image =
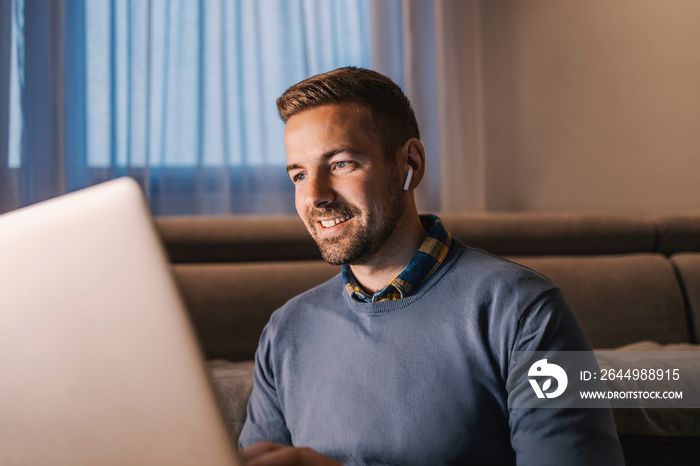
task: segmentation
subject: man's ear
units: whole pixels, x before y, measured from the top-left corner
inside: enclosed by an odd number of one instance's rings
[[[411,138],[405,142],[401,150],[401,156],[400,158],[403,162],[399,164],[399,168],[403,174],[402,179],[405,179],[409,167],[412,168],[413,173],[410,181],[408,185],[408,190],[415,189],[420,183],[424,175],[425,169],[425,149],[419,139]]]

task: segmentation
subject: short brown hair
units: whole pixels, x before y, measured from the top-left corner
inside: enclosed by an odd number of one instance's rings
[[[409,100],[398,85],[382,74],[371,70],[353,67],[344,67],[308,78],[288,88],[277,101],[279,115],[285,123],[293,116],[304,110],[324,105],[348,103],[358,103],[365,111],[366,116],[365,127],[373,133],[384,149],[386,157],[391,160],[395,152],[410,138],[420,138],[417,121]]]

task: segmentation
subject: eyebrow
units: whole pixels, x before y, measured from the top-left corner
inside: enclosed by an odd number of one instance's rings
[[[350,146],[344,146],[327,152],[322,155],[321,158],[324,162],[336,155],[343,152],[356,153]],[[304,168],[302,165],[296,164],[289,164],[286,168],[287,173],[293,170]]]

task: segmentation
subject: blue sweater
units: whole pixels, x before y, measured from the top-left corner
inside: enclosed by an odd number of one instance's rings
[[[542,276],[526,268],[455,242],[443,266],[413,294],[400,300],[375,303],[361,303],[351,300],[339,275],[289,301],[272,316],[261,337],[256,356],[254,387],[248,406],[248,417],[239,441],[242,447],[263,440],[309,447],[349,465],[521,464],[526,465],[623,465],[622,455],[609,409],[509,409],[507,405],[508,353],[514,351],[555,350],[581,351],[590,349],[584,334],[560,291]]]

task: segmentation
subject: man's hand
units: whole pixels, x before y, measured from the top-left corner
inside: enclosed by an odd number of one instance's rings
[[[342,466],[341,464],[309,448],[284,446],[270,442],[261,442],[239,451],[245,462],[246,466]]]

